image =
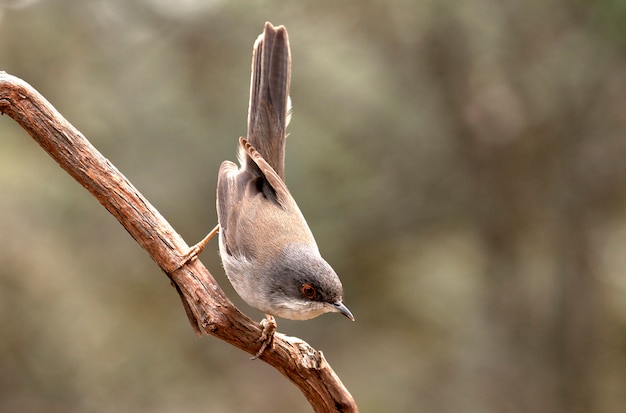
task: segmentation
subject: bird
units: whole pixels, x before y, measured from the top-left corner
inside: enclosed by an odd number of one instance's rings
[[[291,59],[288,35],[284,26],[275,26],[266,21],[263,32],[254,43],[246,139],[240,136],[238,143],[238,165],[230,161],[224,161],[219,168],[216,195],[218,226],[191,250],[197,255],[215,233],[219,233],[219,252],[226,275],[238,295],[250,306],[264,312],[262,346],[255,357],[260,356],[267,347],[271,346],[276,325],[274,317],[296,320],[307,320],[329,312],[339,313],[354,321],[354,316],[343,303],[343,286],[337,274],[322,256],[309,226],[285,183],[285,155],[286,129],[291,116],[290,84]]]

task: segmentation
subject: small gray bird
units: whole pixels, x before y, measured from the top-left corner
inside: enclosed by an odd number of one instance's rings
[[[251,306],[266,313],[264,328],[263,345],[257,356],[271,343],[276,324],[272,316],[298,320],[310,319],[327,312],[338,312],[353,320],[353,315],[343,303],[343,288],[338,276],[329,264],[322,258],[310,229],[299,208],[284,182],[284,165],[286,130],[290,115],[289,91],[291,58],[287,30],[282,26],[274,27],[268,22],[254,45],[248,121],[247,139],[240,138],[238,156],[241,167],[230,161],[223,162],[219,171],[217,187],[217,205],[220,254],[226,274],[237,293]],[[208,240],[214,231],[198,245]]]

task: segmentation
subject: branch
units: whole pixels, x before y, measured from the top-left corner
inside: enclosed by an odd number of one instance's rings
[[[209,272],[198,259],[184,265],[184,255],[189,251],[189,247],[182,238],[161,215],[113,165],[96,150],[79,131],[64,118],[49,102],[27,83],[16,77],[0,71],[0,113],[11,117],[68,173],[94,196],[122,225],[167,275],[179,294],[193,329],[199,336],[203,333],[213,335],[250,354],[255,355],[261,344],[258,339],[263,331],[258,324],[240,312],[228,299]],[[278,370],[301,390],[316,412],[359,412],[352,397],[325,359],[321,352],[317,351],[302,340],[276,333],[273,348],[265,350],[260,358]]]

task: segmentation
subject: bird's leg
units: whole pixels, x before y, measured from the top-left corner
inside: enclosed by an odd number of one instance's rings
[[[250,358],[253,360],[256,359],[262,355],[265,350],[269,347],[270,349],[273,345],[274,335],[277,327],[277,323],[272,315],[266,314],[264,319],[260,323],[263,328],[262,334],[259,339],[262,343],[261,347],[254,357]]]
[[[210,233],[199,242],[190,248],[190,250],[183,256],[183,260],[180,266],[181,267],[195,259],[202,252],[206,245],[213,236],[219,232],[219,224],[212,229]]]

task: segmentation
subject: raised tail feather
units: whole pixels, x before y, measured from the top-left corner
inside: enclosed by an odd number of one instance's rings
[[[286,29],[282,26],[275,27],[267,21],[263,32],[256,41],[254,47],[252,65],[252,73],[248,120],[247,140],[275,171],[280,178],[284,180],[284,165],[286,130],[290,110],[289,95],[291,61],[288,35]],[[244,161],[246,168],[255,169],[254,163],[247,156]]]

